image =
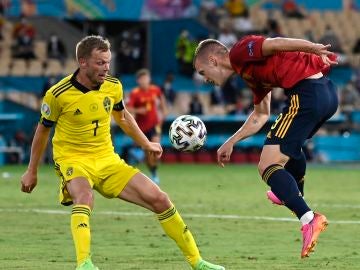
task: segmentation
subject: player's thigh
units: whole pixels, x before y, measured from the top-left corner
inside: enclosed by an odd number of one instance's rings
[[[82,204],[90,206],[92,209],[94,199],[93,192],[92,188],[88,179],[84,177],[77,177],[72,179],[66,183],[66,189],[72,199],[74,204]]]
[[[74,197],[77,201],[77,197],[81,196],[85,196],[85,193],[91,197],[89,193],[85,192],[84,193],[84,189],[91,192],[91,189],[94,184],[93,182],[94,176],[95,159],[88,158],[84,159],[79,157],[80,158],[76,158],[61,160],[55,162],[55,169],[56,173],[59,177],[60,181],[59,191],[60,195],[59,199],[61,203],[65,205],[69,205],[73,203],[73,199]],[[69,183],[74,180],[70,188],[73,187],[71,194],[68,189]],[[82,184],[77,183],[80,178]],[[83,188],[76,188],[78,184]]]
[[[301,156],[301,149],[305,142],[310,136],[315,128],[321,123],[322,119],[321,115],[319,115],[319,109],[317,106],[317,94],[311,92],[312,89],[295,89],[288,94],[288,100],[281,114],[277,118],[267,135],[265,142],[265,145],[279,145],[280,149],[280,152],[289,157],[297,159]]]
[[[140,171],[134,167],[129,165],[122,159],[118,155],[114,154],[106,157],[100,158],[98,159],[96,164],[97,172],[97,177],[94,181],[94,189],[96,190],[102,195],[107,198],[116,198],[122,191],[135,174],[136,174]]]
[[[135,174],[122,191],[119,196],[120,199],[139,205],[152,211],[156,213],[160,213],[168,209],[172,205],[166,193],[160,190],[160,188],[155,184],[146,176],[140,172]]]

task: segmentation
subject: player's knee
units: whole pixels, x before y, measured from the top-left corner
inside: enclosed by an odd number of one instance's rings
[[[288,160],[288,158],[287,157],[283,155],[279,155],[279,156],[274,155],[272,158],[265,158],[263,159],[261,158],[258,164],[258,171],[260,176],[262,176],[265,170],[270,166],[276,164],[282,166],[283,168]]]
[[[76,204],[80,204],[87,205],[91,207],[92,207],[93,203],[94,197],[92,190],[85,190],[87,191],[83,191],[75,196],[73,199],[74,203]]]
[[[266,163],[261,160],[260,160],[258,164],[258,172],[261,177],[268,166],[269,167],[271,164]]]
[[[270,163],[266,162],[262,162],[261,159],[258,165],[258,169],[259,175],[263,178],[264,173],[270,168],[274,166],[282,166],[283,168],[283,164],[280,163],[282,162],[274,162]]]
[[[167,210],[171,207],[171,203],[168,196],[165,192],[161,191],[159,191],[154,197],[152,204],[152,208],[153,207],[155,213],[159,213],[163,212]]]

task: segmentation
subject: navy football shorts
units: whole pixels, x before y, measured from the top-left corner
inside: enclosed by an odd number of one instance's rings
[[[280,145],[281,152],[291,158],[298,159],[301,157],[301,149],[307,139],[311,138],[326,121],[336,112],[338,105],[338,100],[336,91],[336,87],[332,81],[325,77],[317,79],[305,79],[296,84],[293,88],[284,91],[288,98],[286,105],[281,113],[278,117],[268,133],[265,141],[265,145]]]

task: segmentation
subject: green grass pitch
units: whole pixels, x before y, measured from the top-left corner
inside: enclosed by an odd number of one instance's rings
[[[267,200],[265,194],[267,187],[260,179],[255,166],[230,165],[224,168],[213,165],[164,165],[160,165],[161,186],[170,196],[193,233],[204,258],[210,261],[221,264],[230,270],[273,269],[279,270],[306,269],[360,269],[360,166],[309,166],[306,179],[305,196],[308,202],[313,209],[326,214],[330,222],[328,229],[321,236],[315,252],[310,258],[300,260],[301,243],[300,225],[286,208],[272,205]],[[70,208],[58,205],[58,181],[51,167],[43,166],[39,171],[39,183],[32,195],[20,193],[20,178],[25,168],[24,166],[0,166],[0,269],[53,270],[75,269],[74,250],[70,230]],[[105,199],[97,194],[91,222],[93,262],[102,270],[125,269],[145,269],[184,270],[189,268],[175,244],[165,236],[153,215],[144,209],[116,199],[111,200]]]

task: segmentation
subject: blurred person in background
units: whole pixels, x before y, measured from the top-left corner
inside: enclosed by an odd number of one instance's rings
[[[33,25],[29,22],[27,18],[23,17],[22,17],[20,22],[16,23],[13,30],[13,37],[15,40],[15,44],[13,48],[13,53],[15,58],[30,59],[34,59],[35,57],[33,45],[34,40],[36,33],[36,31]]]
[[[191,101],[189,105],[189,110],[188,114],[193,115],[202,115],[203,113],[203,105],[200,100],[199,95],[196,93],[195,92],[192,96]]]
[[[224,4],[225,9],[226,9],[230,16],[235,17],[248,17],[248,9],[246,4],[244,0],[227,0]]]
[[[168,72],[170,73],[167,73],[164,81],[161,87],[162,92],[166,99],[167,103],[169,106],[173,106],[176,98],[176,92],[173,85],[175,78],[174,74],[172,72]]]
[[[306,17],[306,13],[304,9],[299,6],[298,5],[295,0],[283,0],[282,7],[282,11],[284,16],[290,18],[294,18],[301,19]]]
[[[66,57],[66,51],[65,46],[63,42],[57,35],[53,33],[53,34],[50,35],[50,37],[47,42],[47,57],[50,59],[56,59],[60,61],[63,65]]]
[[[237,41],[237,37],[236,36],[231,30],[232,29],[230,25],[225,25],[225,26],[221,28],[218,38],[219,41],[224,44],[227,48],[231,48]]]
[[[337,54],[339,64],[347,64],[348,62],[347,56],[344,52],[341,42],[339,38],[330,25],[326,25],[324,35],[320,38],[318,42],[322,44],[330,44],[331,46],[332,51]]]
[[[151,77],[149,69],[139,69],[136,74],[136,78],[138,86],[131,91],[127,104],[128,110],[134,117],[141,130],[150,141],[158,143],[160,142],[161,138],[162,123],[167,114],[167,106],[165,97],[159,87],[151,83]],[[161,183],[158,173],[158,159],[147,153],[146,156],[146,163],[151,175],[151,179],[157,184]]]
[[[189,32],[190,31],[183,29],[176,40],[176,50],[175,55],[178,63],[179,69],[179,73],[183,75],[188,77],[192,77],[193,73],[192,60],[192,58],[194,54],[197,42],[195,40],[190,34]]]

